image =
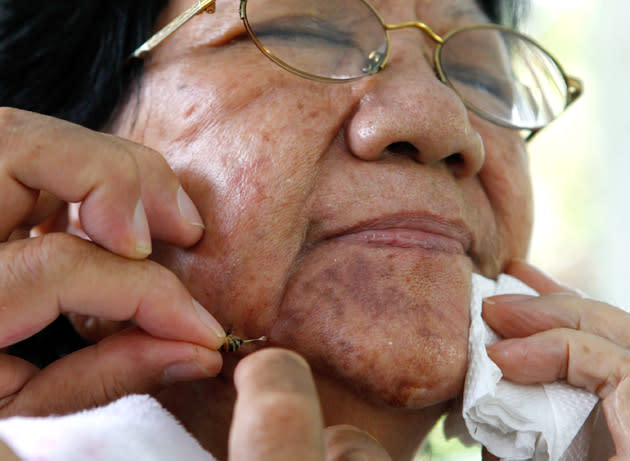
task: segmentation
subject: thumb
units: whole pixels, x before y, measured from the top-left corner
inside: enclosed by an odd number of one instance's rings
[[[624,378],[618,385],[615,390],[604,399],[602,405],[610,434],[613,440],[617,456],[611,459],[630,459],[630,378]]]
[[[19,461],[19,459],[11,449],[1,440],[0,441],[0,460],[5,461]]]
[[[367,433],[349,425],[339,425],[327,427],[324,431],[324,439],[326,454],[326,461],[358,461],[362,460],[379,461],[391,461],[391,458],[380,444],[371,436]]]
[[[15,415],[32,415],[65,414],[92,407],[106,404],[128,394],[141,393],[153,393],[171,384],[216,376],[222,365],[222,359],[219,352],[180,341],[165,340],[151,336],[136,327],[107,338],[96,344],[73,353],[53,363],[33,376],[29,376],[19,392],[0,412],[0,418]]]

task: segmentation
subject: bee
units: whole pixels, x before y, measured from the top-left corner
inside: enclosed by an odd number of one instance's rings
[[[267,336],[262,336],[259,338],[253,339],[249,339],[245,340],[236,336],[231,334],[231,328],[226,333],[226,337],[223,344],[220,349],[220,351],[227,352],[234,352],[240,349],[240,347],[244,344],[259,341],[267,341]]]

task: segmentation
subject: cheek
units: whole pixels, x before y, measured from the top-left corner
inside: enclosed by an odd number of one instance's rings
[[[353,92],[345,88],[309,82],[277,69],[270,62],[262,73],[259,60],[242,59],[238,68],[209,75],[193,71],[194,66],[175,66],[148,74],[145,80],[142,100],[146,123],[138,123],[136,138],[163,153],[200,210],[208,229],[202,241],[190,253],[162,246],[156,251],[155,258],[175,271],[224,324],[242,328],[241,335],[254,336],[270,322],[302,245],[310,214],[308,203],[319,170],[320,160],[338,134],[354,103]],[[218,69],[222,68],[218,59],[213,62]],[[175,97],[178,104],[169,104]]]
[[[283,220],[294,219],[296,210],[301,209],[312,186],[320,157],[337,134],[348,109],[348,96],[331,95],[330,89],[317,84],[310,85],[298,78],[277,69],[269,62],[261,73],[260,53],[247,59],[247,52],[239,60],[239,66],[223,66],[222,52],[209,56],[199,56],[186,63],[151,72],[145,78],[142,98],[145,123],[138,123],[136,138],[163,153],[200,208],[209,225],[226,235],[241,230],[251,230],[256,215],[263,216],[273,214]]]
[[[532,231],[533,221],[533,197],[528,156],[525,143],[521,139],[519,134],[513,130],[497,128],[488,128],[486,123],[483,128],[479,129],[483,137],[486,148],[486,160],[479,176],[487,197],[494,212],[498,234],[498,256],[502,267],[512,259],[522,259],[526,258]]]

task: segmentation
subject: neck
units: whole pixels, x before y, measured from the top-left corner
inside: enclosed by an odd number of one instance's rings
[[[330,378],[314,375],[319,394],[325,425],[350,424],[367,432],[378,440],[391,456],[394,461],[408,461],[412,459],[423,440],[446,408],[445,404],[437,405],[419,410],[398,409],[374,404],[363,400],[340,383]],[[158,398],[167,409],[174,414],[205,448],[219,460],[226,460],[229,431],[236,394],[231,378],[221,375],[219,377],[202,381],[178,384],[159,393]]]
[[[357,427],[367,432],[379,441],[394,461],[407,461],[412,460],[424,439],[440,417],[448,409],[446,403],[415,410],[394,408],[365,401],[339,383],[327,377],[316,377],[316,381],[323,413],[325,425],[349,424]]]

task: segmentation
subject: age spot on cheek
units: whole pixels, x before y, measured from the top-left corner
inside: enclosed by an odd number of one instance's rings
[[[197,109],[197,105],[193,104],[194,105],[189,106],[184,113],[184,118],[187,119],[189,118],[196,113]]]
[[[426,298],[424,291],[429,286],[416,266],[406,258],[389,257],[388,250],[352,251],[333,246],[326,248],[326,255],[311,262],[299,271],[289,291],[271,335],[279,344],[296,350],[307,358],[316,371],[348,381],[361,395],[370,395],[396,406],[420,403],[453,395],[462,383],[466,342],[459,337],[464,334],[453,321],[453,313],[446,314],[441,310],[445,307]],[[426,389],[432,389],[431,394],[426,397]]]
[[[332,263],[315,271],[313,276],[296,286],[295,292],[300,293],[302,302],[300,307],[285,306],[285,318],[297,322],[305,319],[308,314],[324,315],[341,326],[352,320],[347,317],[359,315],[371,323],[378,321],[385,321],[392,316],[417,304],[399,285],[400,281],[396,274],[395,262],[388,259],[384,265],[378,265],[358,252],[344,259],[344,261]]]
[[[362,310],[374,320],[387,314],[387,307],[383,297],[392,298],[401,295],[393,284],[388,286],[387,280],[391,278],[395,268],[391,263],[384,267],[376,269],[372,263],[361,255],[355,255],[343,264],[325,268],[317,277],[306,284],[317,298],[328,303],[337,318],[342,321],[346,310],[345,306],[353,305],[362,307]]]

